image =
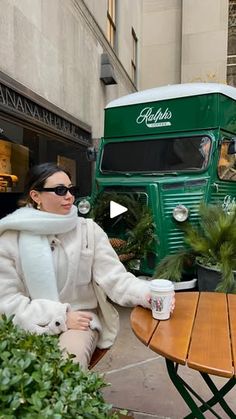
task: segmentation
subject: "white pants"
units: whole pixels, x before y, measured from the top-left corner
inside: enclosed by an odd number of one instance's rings
[[[59,337],[59,345],[65,356],[67,353],[76,355],[74,359],[73,357],[73,362],[79,363],[83,369],[87,369],[91,359],[93,353],[96,347],[99,335],[97,331],[89,328],[88,331],[82,331],[78,330],[70,329],[62,333]]]

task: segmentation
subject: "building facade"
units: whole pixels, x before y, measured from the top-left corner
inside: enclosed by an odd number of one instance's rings
[[[236,0],[144,0],[143,7],[143,30],[141,68],[142,66],[140,85],[142,89],[150,88],[156,86],[179,83],[200,82],[210,82],[225,83],[236,86]]]
[[[122,0],[122,3],[114,0],[19,0],[0,0],[0,184],[0,217],[15,208],[16,203],[23,191],[26,172],[31,165],[47,161],[53,161],[61,164],[70,169],[74,182],[79,188],[80,196],[90,193],[92,166],[86,157],[87,148],[103,134],[103,110],[107,102],[122,95],[135,91],[139,81],[138,64],[138,43],[141,37],[142,24],[142,0]]]

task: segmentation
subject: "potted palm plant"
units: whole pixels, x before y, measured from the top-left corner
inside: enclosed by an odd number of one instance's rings
[[[231,293],[236,293],[236,205],[224,206],[220,205],[209,205],[202,203],[199,209],[200,218],[198,223],[193,224],[189,222],[183,223],[181,227],[183,230],[186,247],[175,254],[167,256],[157,267],[155,273],[155,277],[160,277],[170,279],[174,281],[180,281],[185,273],[192,271],[197,275],[198,281],[198,287],[200,291],[215,291]]]

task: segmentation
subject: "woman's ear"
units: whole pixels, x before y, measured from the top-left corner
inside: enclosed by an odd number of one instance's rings
[[[31,190],[29,193],[30,198],[37,204],[40,204],[40,194],[39,192],[35,190]]]

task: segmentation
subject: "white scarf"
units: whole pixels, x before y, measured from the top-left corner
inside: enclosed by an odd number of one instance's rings
[[[13,230],[20,231],[19,240],[19,249],[25,283],[29,291],[29,295],[33,299],[37,298],[48,299],[55,301],[59,301],[57,285],[50,246],[47,236],[50,235],[67,233],[76,227],[78,218],[77,213],[77,208],[73,205],[70,213],[66,215],[61,215],[37,210],[30,207],[24,207],[19,209],[0,220],[0,234],[7,230]]]

